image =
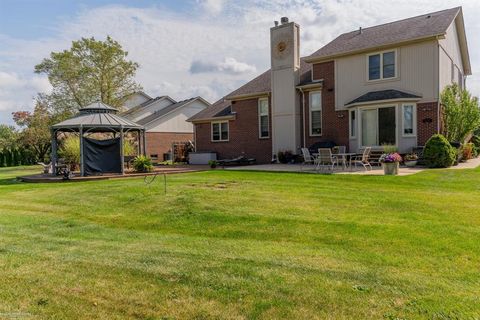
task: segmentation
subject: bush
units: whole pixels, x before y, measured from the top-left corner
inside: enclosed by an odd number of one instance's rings
[[[80,162],[80,144],[79,137],[75,136],[70,136],[64,139],[63,141],[59,151],[58,152],[58,156],[65,159],[65,163],[72,165],[78,165]]]
[[[216,168],[217,166],[217,161],[213,160],[209,160],[208,163],[208,165],[212,168]]]
[[[5,167],[6,165],[5,161],[5,157],[3,153],[4,152],[0,152],[0,167]]]
[[[462,148],[462,156],[463,160],[468,160],[474,158],[475,153],[474,148],[474,144],[472,143],[466,143]]]
[[[153,171],[154,167],[153,168],[152,162],[150,158],[143,155],[138,155],[140,156],[135,157],[133,161],[133,168],[138,172],[149,172]]]
[[[444,136],[440,134],[435,134],[427,141],[424,152],[424,156],[426,165],[431,168],[444,168],[452,166],[455,162],[457,157],[457,149],[453,148]]]
[[[294,156],[292,152],[288,150],[284,151],[279,151],[278,154],[278,160],[279,162],[284,164],[292,162],[292,161],[294,158]]]

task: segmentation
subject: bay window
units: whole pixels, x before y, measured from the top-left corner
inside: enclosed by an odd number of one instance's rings
[[[416,119],[415,112],[415,108],[414,104],[404,104],[402,107],[402,132],[403,136],[413,136],[416,134],[415,130],[416,124],[415,126]]]

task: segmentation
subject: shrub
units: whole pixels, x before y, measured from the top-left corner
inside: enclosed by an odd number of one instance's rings
[[[123,152],[124,156],[135,156],[137,153],[137,151],[134,143],[131,141],[127,139],[125,139],[123,143]]]
[[[464,160],[468,160],[473,158],[475,154],[474,148],[475,148],[473,143],[466,143],[462,148],[462,157]]]
[[[213,160],[209,160],[208,163],[208,165],[212,168],[216,168],[217,164],[217,161]]]
[[[455,148],[453,148],[444,136],[440,134],[435,134],[428,140],[425,147],[424,154],[425,161],[427,166],[433,168],[444,168],[452,166],[455,162],[457,157],[457,152]]]
[[[154,167],[153,167],[151,159],[149,157],[142,155],[138,155],[140,156],[135,157],[133,161],[133,168],[138,172],[149,172],[153,171]]]
[[[284,151],[279,151],[278,154],[278,161],[281,163],[286,164],[284,163],[289,163],[293,160],[294,156],[292,152],[288,150]]]
[[[80,144],[79,137],[75,136],[69,136],[64,140],[60,149],[58,152],[58,156],[65,159],[65,163],[73,165],[76,165],[80,163]]]
[[[4,167],[6,166],[5,159],[3,152],[0,152],[0,167]]]

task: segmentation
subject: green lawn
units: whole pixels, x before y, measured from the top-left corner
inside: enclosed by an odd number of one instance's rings
[[[21,315],[38,319],[280,319],[480,319],[480,170],[437,170],[404,177],[364,176],[214,171],[167,176],[168,188],[165,196],[161,176],[150,185],[145,184],[143,178],[56,184],[35,184],[15,183],[12,178],[33,168],[0,169],[0,319]]]

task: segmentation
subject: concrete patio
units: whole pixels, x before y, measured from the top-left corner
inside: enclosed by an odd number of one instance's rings
[[[380,166],[373,166],[371,170],[366,171],[361,167],[343,170],[340,168],[335,168],[334,171],[323,168],[319,171],[315,171],[315,166],[311,165],[291,164],[263,164],[259,165],[242,166],[230,167],[225,167],[225,170],[246,171],[259,171],[282,172],[299,172],[306,173],[335,174],[344,174],[367,175],[384,175],[383,168]],[[480,166],[480,157],[479,157],[459,164],[448,169],[454,170],[463,169],[473,169]],[[399,172],[399,176],[405,176],[414,174],[426,170],[436,170],[420,166],[411,168],[403,166],[401,166]]]

